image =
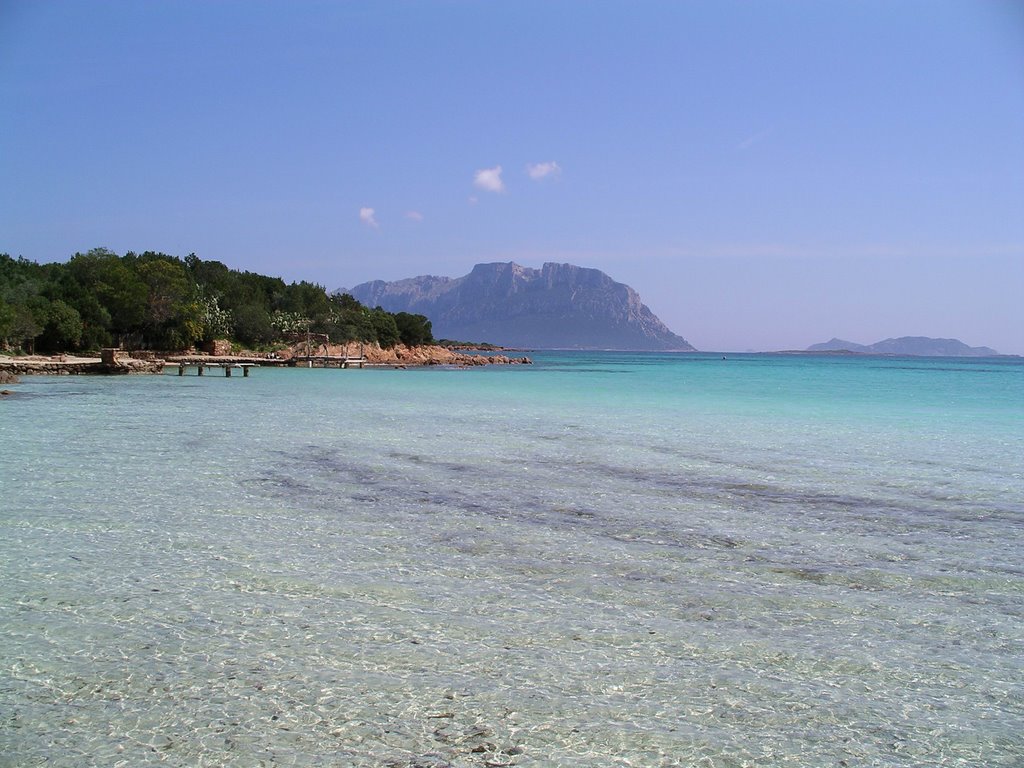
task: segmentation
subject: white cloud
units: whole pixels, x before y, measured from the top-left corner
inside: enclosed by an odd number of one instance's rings
[[[469,205],[473,206],[477,205],[478,201],[478,198],[474,195],[472,195],[468,197],[467,201]]]
[[[405,218],[418,223],[424,221],[424,216],[421,212],[414,210],[410,210],[405,213]]]
[[[762,141],[772,133],[772,129],[769,128],[752,135],[740,142],[735,148],[739,151],[746,151]]]
[[[375,217],[375,209],[368,207],[361,207],[359,213],[360,221],[374,228],[378,228],[379,225]]]
[[[559,176],[562,170],[558,163],[554,161],[532,164],[528,164],[526,170],[531,179],[536,180],[540,180],[550,176]]]
[[[474,184],[476,187],[487,191],[499,193],[505,191],[505,186],[501,178],[502,166],[499,165],[493,168],[487,169],[477,170],[474,177]]]

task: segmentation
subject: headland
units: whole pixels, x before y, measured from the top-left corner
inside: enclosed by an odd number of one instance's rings
[[[527,356],[512,357],[502,354],[472,354],[438,345],[409,346],[401,344],[385,349],[376,344],[351,344],[322,344],[316,347],[296,344],[268,353],[242,350],[235,353],[210,354],[192,349],[176,352],[131,351],[112,349],[101,350],[101,356],[49,355],[0,356],[0,384],[16,383],[19,376],[36,375],[107,375],[160,374],[169,365],[253,365],[263,367],[342,367],[342,361],[358,362],[358,367],[401,368],[428,366],[469,367],[492,365],[532,364]]]

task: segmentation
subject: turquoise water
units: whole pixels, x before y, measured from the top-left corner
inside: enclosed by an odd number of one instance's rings
[[[249,377],[28,377],[0,409],[0,765],[625,766],[1020,766],[1024,761],[1024,369],[1020,360],[537,353],[535,366],[470,370],[257,370]]]

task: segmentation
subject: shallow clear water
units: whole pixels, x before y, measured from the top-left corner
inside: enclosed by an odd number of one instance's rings
[[[28,378],[0,409],[0,765],[90,765],[617,766],[1021,765],[1024,757],[1024,364],[1007,360],[546,353],[532,367],[477,370],[256,370],[251,377]]]

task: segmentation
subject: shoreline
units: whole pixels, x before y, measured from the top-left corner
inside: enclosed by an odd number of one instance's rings
[[[154,359],[148,360],[131,357],[128,353],[118,350],[104,350],[101,357],[89,357],[69,355],[30,355],[9,357],[0,355],[0,372],[15,377],[34,375],[132,375],[162,373],[165,361]]]
[[[409,347],[400,345],[386,350],[376,345],[339,345],[329,344],[310,349],[307,356],[305,345],[295,345],[270,354],[245,351],[238,354],[216,355],[185,351],[177,354],[157,353],[144,350],[102,350],[101,356],[49,355],[0,356],[0,374],[4,374],[0,383],[16,383],[18,377],[34,375],[124,375],[161,374],[168,366],[205,364],[234,365],[245,364],[265,367],[341,367],[341,361],[347,358],[355,367],[378,368],[403,368],[433,366],[472,367],[491,365],[512,365],[533,364],[529,357],[512,357],[502,354],[467,354],[436,345]]]

